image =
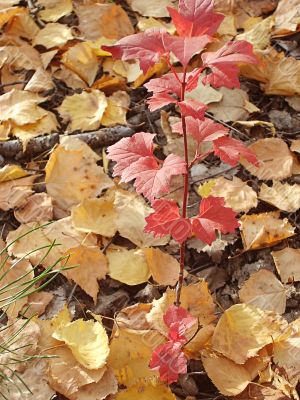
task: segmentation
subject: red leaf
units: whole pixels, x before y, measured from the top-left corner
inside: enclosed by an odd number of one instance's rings
[[[151,201],[160,195],[168,192],[172,176],[186,173],[186,166],[185,161],[178,156],[171,153],[164,161],[161,168],[154,157],[143,157],[130,165],[126,169],[122,174],[122,180],[126,183],[136,178],[134,185],[137,192],[142,194]]]
[[[180,216],[178,206],[175,201],[171,200],[156,200],[151,204],[155,211],[146,218],[147,223],[145,227],[145,232],[149,232],[154,234],[154,236],[160,236],[171,235],[178,243],[182,243],[190,236],[191,232],[191,223],[189,219],[185,219]]]
[[[152,79],[144,85],[148,91],[153,92],[153,95],[147,100],[149,107],[150,111],[154,111],[168,104],[177,102],[178,101],[169,94],[174,94],[178,97],[180,97],[181,89],[181,85],[178,81],[173,74],[167,74],[159,78]]]
[[[117,163],[114,169],[114,176],[120,176],[127,167],[138,160],[142,157],[153,157],[153,140],[155,135],[151,134],[147,132],[139,132],[131,137],[122,139],[115,144],[108,147],[108,158],[116,162]]]
[[[150,111],[152,112],[169,104],[176,103],[177,103],[177,100],[173,98],[173,97],[166,93],[157,93],[150,97],[147,101],[149,108]]]
[[[179,10],[167,7],[178,34],[181,36],[200,36],[205,34],[212,35],[216,32],[219,26],[223,20],[225,16],[213,12],[213,0],[179,0]]]
[[[202,51],[208,43],[214,39],[210,36],[206,35],[199,37],[178,37],[169,35],[165,35],[163,40],[166,48],[170,51],[176,56],[183,66],[187,66],[187,65],[194,54]]]
[[[159,370],[160,379],[170,384],[177,381],[179,374],[183,374],[187,372],[187,360],[182,350],[182,343],[175,341],[168,341],[168,342],[157,347],[154,351],[151,359],[149,365],[150,368]]]
[[[214,151],[215,155],[219,156],[222,161],[234,167],[239,161],[241,156],[247,159],[247,161],[257,166],[258,162],[256,155],[241,142],[228,136],[219,138],[213,142]]]
[[[160,61],[161,56],[167,52],[163,43],[163,37],[166,32],[165,30],[156,29],[152,29],[145,32],[132,35],[125,37],[120,40],[113,46],[102,46],[102,49],[110,52],[115,59],[129,60],[136,59],[140,60],[140,66],[144,74],[145,74],[152,65]]]
[[[170,329],[171,330],[175,325],[177,332],[178,330],[179,335],[184,335],[186,331],[190,328],[197,322],[197,318],[193,317],[186,309],[182,307],[178,307],[174,305],[170,305],[172,306],[169,306],[166,312],[163,317],[165,323]]]
[[[235,217],[235,214],[232,209],[224,206],[224,199],[210,196],[201,200],[198,216],[194,218],[192,222],[193,226],[193,231],[197,238],[210,245],[216,238],[215,230],[218,230],[225,234],[226,233],[233,232],[239,226],[238,222]]]
[[[187,79],[186,90],[188,92],[193,90],[197,87],[199,78],[203,70],[203,67],[199,68],[197,68],[190,72],[186,74],[186,81]]]
[[[232,41],[227,43],[216,52],[207,52],[202,55],[202,60],[205,68],[209,68],[212,72],[202,80],[204,84],[208,83],[216,87],[224,86],[228,88],[239,87],[238,74],[238,69],[235,64],[242,62],[256,64],[257,60],[253,53],[253,45],[246,41]]]
[[[196,119],[198,119],[202,120],[206,111],[208,107],[204,104],[196,100],[192,99],[187,99],[187,100],[179,102],[178,103],[178,107],[179,105],[182,114],[186,117],[190,116]]]
[[[195,119],[191,117],[186,117],[186,125],[187,133],[193,136],[193,137],[199,144],[202,142],[213,141],[228,134],[229,130],[222,125],[214,122],[211,119],[205,118],[201,121]],[[172,129],[174,132],[183,133],[182,127],[182,123],[179,122],[172,125]]]

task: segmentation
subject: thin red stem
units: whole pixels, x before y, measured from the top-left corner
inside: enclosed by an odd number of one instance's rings
[[[187,134],[185,117],[181,113],[182,128],[184,143],[184,155],[186,166],[186,173],[184,176],[184,182],[183,201],[182,210],[181,214],[183,218],[187,218],[188,190],[189,192],[189,177],[188,171],[189,164],[188,151],[188,147]],[[180,305],[180,298],[183,284],[184,274],[184,268],[185,254],[186,242],[183,242],[180,247],[180,270],[176,290],[176,296],[175,305],[179,307]],[[181,85],[181,92],[180,101],[184,101],[185,97],[186,83],[186,67],[183,73],[183,79]]]

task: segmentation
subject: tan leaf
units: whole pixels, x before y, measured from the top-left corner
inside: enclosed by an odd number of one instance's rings
[[[210,378],[214,384],[223,395],[228,396],[233,396],[237,395],[243,391],[248,385],[251,381],[251,377],[248,371],[243,365],[239,365],[235,363],[231,360],[224,357],[220,356],[214,354],[204,353],[201,358],[205,370]]]
[[[58,51],[58,49],[54,49],[54,50],[47,51],[41,54],[42,67],[46,70],[53,59],[54,58]]]
[[[97,154],[93,152],[87,144],[77,139],[70,137],[65,137],[57,148],[53,151],[45,168],[46,176],[45,181],[48,194],[52,197],[61,208],[67,209],[72,206],[78,204],[85,199],[89,197],[95,197],[100,194],[103,190],[113,185],[111,179],[104,173],[103,168],[97,165],[99,158]]]
[[[142,283],[147,282],[151,274],[143,250],[139,250],[115,249],[108,248],[106,254],[108,261],[108,265],[109,273],[110,277],[128,285],[137,285]]]
[[[242,393],[235,398],[237,400],[251,400],[254,398],[257,400],[266,400],[264,399],[273,400],[289,400],[290,398],[291,397],[285,395],[279,390],[275,388],[270,385],[258,385],[252,384],[250,390],[250,387],[247,389]]]
[[[257,167],[242,158],[241,163],[251,174],[262,180],[278,179],[278,180],[286,178],[292,175],[293,157],[286,143],[281,138],[268,138],[264,139],[259,139],[248,147],[251,150],[256,154],[260,165]]]
[[[101,37],[105,37],[111,39],[120,39],[123,37],[133,34],[134,30],[129,18],[127,14],[120,5],[117,5],[112,3],[102,4],[98,3],[90,4],[86,4],[78,5],[75,10],[79,20],[79,28],[86,40],[96,40]]]
[[[83,42],[69,48],[63,55],[62,59],[62,63],[69,69],[78,75],[82,79],[90,86],[92,85],[95,79],[99,66],[96,54],[90,46],[87,43]]]
[[[93,298],[94,303],[96,303],[99,287],[98,280],[103,279],[108,271],[107,260],[104,254],[100,251],[98,247],[89,247],[82,245],[69,249],[65,254],[68,258],[67,263],[63,262],[63,267],[75,267],[70,269],[62,270],[61,273],[69,279],[73,280],[77,284],[90,296]]]
[[[63,81],[67,86],[75,90],[76,89],[84,89],[88,87],[85,81],[80,78],[77,74],[63,65],[61,64],[59,69],[54,71],[53,73],[53,77]]]
[[[300,318],[299,318],[292,322],[291,322],[285,332],[275,341],[274,346],[274,351],[273,355],[275,363],[284,368],[285,371],[291,384],[296,386],[299,380],[300,370],[300,360],[299,356],[300,352]]]
[[[154,211],[148,206],[143,198],[133,193],[127,192],[123,190],[116,190],[115,195],[114,205],[117,213],[116,226],[121,236],[130,240],[139,247],[147,247],[163,245],[169,242],[169,237],[157,238],[150,234],[144,232],[144,228],[146,224],[145,218]]]
[[[0,209],[6,211],[13,208],[17,207],[21,207],[25,205],[30,195],[33,193],[32,188],[33,183],[36,178],[35,175],[25,177],[0,183]]]
[[[1,28],[8,22],[17,14],[26,12],[26,9],[21,7],[11,7],[3,9],[0,12],[0,28]]]
[[[54,84],[52,80],[52,78],[50,74],[42,68],[38,68],[34,74],[26,85],[24,89],[33,92],[37,93],[53,89],[55,85]]]
[[[25,91],[21,91],[13,89],[9,92],[0,96],[1,120],[6,121],[10,120],[19,125],[22,125],[36,122],[40,119],[48,114],[48,112],[37,105],[45,100],[36,94]]]
[[[85,232],[91,232],[99,234],[105,236],[109,237],[113,237],[117,230],[116,225],[117,214],[114,208],[113,201],[105,197],[100,198],[90,199],[84,199],[82,203],[77,206],[72,208],[71,216],[73,225],[78,230]]]
[[[243,215],[240,219],[240,227],[243,244],[245,249],[254,249],[272,246],[282,240],[294,235],[294,229],[287,219],[279,219],[279,212],[270,212],[261,214]]]
[[[207,283],[203,280],[202,280],[197,283],[187,286],[183,286],[181,296],[181,306],[189,311],[190,314],[199,319],[199,324],[203,326],[210,324],[211,322],[215,320],[215,305],[212,297],[208,289]],[[151,311],[146,316],[146,318],[152,328],[157,330],[163,334],[167,335],[168,329],[163,320],[163,316],[170,305],[174,304],[175,298],[175,290],[168,288],[161,298],[153,301],[153,306]]]
[[[10,64],[10,65],[20,69],[23,68],[28,70],[32,69],[34,70],[39,67],[42,67],[41,57],[39,52],[27,43],[22,42],[22,44],[17,46],[12,44],[8,45],[6,43],[2,44],[0,40],[0,44],[4,47],[0,47],[0,68],[5,64]]]
[[[156,385],[149,383],[145,383],[137,385],[131,387],[126,390],[121,391],[116,395],[115,400],[148,400],[152,399],[163,400],[176,400],[176,398],[169,387],[165,385],[160,383]]]
[[[102,378],[106,370],[106,366],[96,370],[88,369],[81,365],[74,357],[71,351],[67,346],[58,346],[52,350],[55,356],[49,360],[49,382],[51,387],[68,398],[74,394],[76,394],[83,386],[97,382]]]
[[[270,270],[261,269],[251,275],[249,279],[244,283],[239,293],[240,301],[246,303],[267,311],[272,311],[278,314],[282,314],[285,312],[286,304],[286,292],[284,287],[282,284]]]
[[[282,183],[278,181],[274,181],[272,188],[263,183],[261,186],[259,196],[260,199],[274,206],[283,211],[292,212],[296,212],[300,207],[300,185],[295,184],[291,185],[287,183]]]
[[[292,140],[292,143],[290,149],[295,152],[300,153],[300,139],[296,139],[298,140]]]
[[[104,93],[95,89],[90,92],[84,92],[70,96],[66,96],[62,104],[58,108],[59,113],[65,122],[69,122],[67,132],[72,132],[76,130],[88,131],[98,129],[100,126],[102,117],[107,106],[107,101]]]
[[[174,286],[177,282],[180,268],[179,263],[174,257],[169,254],[164,252],[157,248],[149,248],[143,250],[146,256],[147,262],[152,276],[155,282],[161,285],[167,285]]]
[[[72,30],[68,26],[58,23],[49,23],[42,29],[38,33],[35,37],[32,42],[33,46],[41,45],[48,49],[55,47],[61,47],[69,41],[73,39]]]
[[[146,2],[142,0],[128,0],[128,2],[132,9],[137,12],[143,16],[152,17],[169,17],[169,13],[167,9],[168,6],[172,7],[173,6],[174,8],[175,2],[174,0],[150,0]]]
[[[245,40],[251,43],[254,49],[265,49],[269,45],[271,37],[271,31],[274,24],[274,16],[269,17],[264,19],[260,22],[256,24],[253,28],[243,33],[236,36],[236,40]]]
[[[221,120],[226,122],[230,121],[243,120],[248,118],[249,114],[247,110],[247,105],[246,101],[250,101],[249,100],[248,94],[244,91],[240,89],[229,89],[222,87],[219,91],[223,96],[221,101],[217,103],[212,103],[208,105],[208,111],[212,113],[215,117]]]
[[[264,311],[251,305],[243,304],[237,304],[232,306],[223,313],[215,329],[212,340],[212,348],[238,364],[244,364],[250,357],[254,357],[258,351],[268,344],[273,342],[282,332],[286,326],[286,322],[278,316],[270,312]]]
[[[45,193],[35,193],[29,197],[24,205],[13,211],[14,215],[17,220],[21,223],[36,222],[49,221],[53,219],[53,209],[52,200],[50,196]]]
[[[186,94],[186,97],[189,98],[197,100],[205,104],[216,103],[222,100],[223,96],[222,92],[215,89],[209,85],[203,85],[201,77],[202,76],[201,74],[196,88]],[[204,79],[204,74],[203,77]]]
[[[49,22],[55,22],[61,18],[62,17],[71,13],[73,9],[72,2],[72,0],[38,0],[37,2],[42,8],[39,12],[38,14],[42,20]]]
[[[271,253],[273,257],[276,268],[280,276],[283,283],[287,283],[295,281],[300,281],[300,249],[289,248],[285,248],[278,251],[274,251]]]
[[[28,298],[27,302],[24,308],[25,308],[26,312],[25,314],[27,318],[29,318],[36,315],[40,316],[44,313],[48,305],[52,300],[55,297],[52,293],[44,291],[40,291],[38,292],[34,292],[29,295]]]
[[[232,181],[223,177],[220,177],[214,180],[215,184],[212,188],[211,193],[212,196],[221,197],[225,198],[225,204],[233,209],[236,213],[243,212],[248,212],[251,208],[256,207],[258,202],[256,193],[253,189],[240,179],[236,177],[233,177]]]
[[[298,26],[300,23],[300,13],[299,4],[297,0],[281,0],[278,5],[274,13],[275,21],[274,35],[284,36],[296,31]]]
[[[56,329],[52,335],[52,337],[60,341],[63,341],[71,350],[77,361],[87,369],[98,369],[105,366],[109,351],[108,338],[105,330],[102,324],[98,321],[95,322],[91,320],[86,321],[82,319],[77,319],[75,321],[61,325]]]
[[[124,91],[118,91],[113,94],[107,99],[107,108],[106,108],[102,118],[101,123],[104,126],[113,126],[117,124],[126,125],[126,115],[129,108],[130,102],[130,98],[128,94]]]
[[[5,30],[6,34],[13,36],[25,38],[31,40],[37,35],[40,29],[32,17],[28,14],[24,13],[21,13],[14,16],[14,17],[7,26]]]
[[[14,231],[9,232],[6,243],[11,244],[8,249],[9,253],[19,258],[25,257],[35,265],[40,264],[46,267],[55,266],[60,267],[57,264],[69,249],[76,247],[83,242],[85,246],[95,246],[97,243],[96,237],[91,234],[87,236],[84,234],[75,230],[72,226],[70,218],[64,218],[47,225],[40,225],[36,223],[30,223],[21,225]],[[54,242],[57,246],[52,246]],[[49,251],[50,246],[51,246],[51,250]]]

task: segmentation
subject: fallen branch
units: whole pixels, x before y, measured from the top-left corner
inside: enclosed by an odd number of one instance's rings
[[[36,137],[30,140],[27,145],[25,151],[23,148],[23,143],[19,140],[12,140],[5,142],[0,142],[0,155],[5,159],[12,159],[17,160],[35,157],[43,153],[50,151],[55,145],[59,143],[60,139],[67,135],[61,135],[58,133],[54,133],[49,135]],[[107,146],[112,144],[124,137],[128,137],[135,133],[133,129],[123,126],[117,126],[110,128],[105,128],[94,131],[76,134],[72,136],[85,142],[94,149]]]

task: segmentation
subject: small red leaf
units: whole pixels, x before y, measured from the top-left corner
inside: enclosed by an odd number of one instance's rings
[[[151,359],[149,365],[150,368],[159,370],[160,379],[170,384],[177,381],[179,374],[183,374],[187,372],[187,360],[182,350],[182,343],[175,341],[168,341],[168,342],[157,347],[154,351]]]
[[[110,52],[115,59],[129,60],[136,59],[140,60],[140,66],[144,74],[145,74],[152,65],[159,62],[162,55],[167,53],[163,43],[163,37],[166,31],[162,29],[152,29],[145,32],[132,35],[122,38],[114,46],[102,46],[103,50]]]
[[[213,12],[213,1],[209,0],[180,0],[178,10],[168,7],[169,13],[176,28],[177,32],[180,36],[200,36],[205,34],[212,35],[216,32],[219,26],[223,20],[225,16]]]
[[[185,219],[180,216],[178,206],[175,201],[171,200],[156,200],[151,204],[155,211],[146,218],[147,223],[145,227],[145,232],[149,232],[154,234],[154,236],[160,236],[171,235],[178,243],[182,243],[190,236],[191,232],[191,223],[189,219],[185,218]]]
[[[202,120],[198,120],[191,117],[186,117],[186,125],[187,133],[191,135],[199,144],[202,142],[213,141],[228,134],[229,130],[222,125],[214,122],[210,118],[205,118]],[[172,125],[172,129],[174,132],[183,133],[182,127],[182,123],[179,122]]]
[[[108,147],[108,158],[117,163],[114,169],[114,176],[120,176],[127,167],[138,160],[142,157],[153,157],[153,140],[155,135],[151,134],[147,132],[139,132],[131,137],[122,139],[115,144]]]
[[[166,93],[157,93],[150,97],[147,101],[150,111],[152,112],[169,104],[176,103],[177,103],[177,100],[173,98],[173,97]]]
[[[161,168],[154,157],[143,157],[136,161],[126,168],[122,175],[122,181],[127,182],[136,179],[134,185],[137,192],[142,194],[151,201],[156,197],[169,191],[170,183],[172,176],[186,173],[186,166],[185,161],[178,156],[171,153],[164,161]]]
[[[174,94],[178,96],[179,99],[181,92],[181,86],[180,82],[176,79],[173,73],[168,73],[159,78],[155,78],[150,80],[148,83],[144,84],[148,91],[155,93],[153,94],[161,93],[165,93]]]
[[[215,231],[218,230],[225,234],[226,233],[234,232],[234,231],[239,225],[236,219],[235,214],[232,209],[224,206],[224,199],[210,196],[201,200],[198,216],[194,218],[192,222],[193,226],[193,231],[198,239],[210,245],[216,239],[216,235]]]
[[[238,78],[239,68],[235,65],[229,65],[226,64],[222,65],[215,65],[211,67],[212,73],[209,74],[202,79],[202,82],[204,85],[209,84],[216,88],[222,87],[222,86],[230,89],[235,88],[240,88],[240,82]]]
[[[177,332],[178,330],[179,335],[184,335],[186,331],[190,328],[197,322],[197,318],[193,317],[186,309],[182,307],[178,307],[174,305],[170,305],[172,306],[169,306],[166,312],[163,317],[165,323],[170,329],[171,330],[173,326],[176,326]]]
[[[182,114],[186,117],[190,116],[196,119],[198,119],[202,120],[207,109],[206,105],[196,100],[192,99],[187,99],[187,100],[179,102],[178,103],[178,107],[179,105]]]
[[[224,137],[221,137],[213,142],[214,153],[221,158],[222,161],[234,167],[239,162],[241,155],[249,162],[256,166],[258,162],[256,155],[241,142],[228,136]]]

